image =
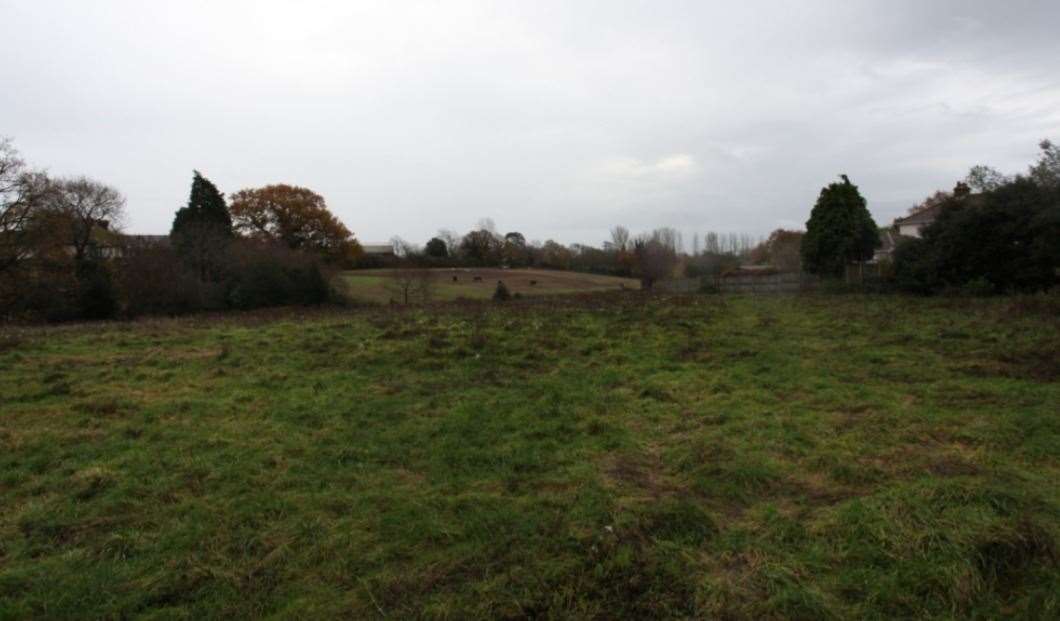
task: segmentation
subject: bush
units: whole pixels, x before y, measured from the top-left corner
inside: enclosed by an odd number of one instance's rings
[[[922,231],[922,239],[902,241],[895,250],[895,280],[903,290],[919,293],[936,293],[953,290],[979,294],[999,292],[1030,292],[1048,289],[1056,283],[1056,268],[1060,263],[1060,202],[1060,192],[1055,188],[1040,186],[1025,178],[1018,178],[992,191],[977,195],[957,194],[942,204],[938,218]]]
[[[929,245],[924,239],[914,238],[900,240],[894,251],[894,278],[897,286],[901,289],[910,293],[929,294],[941,288],[941,282],[937,267],[937,260]]]
[[[233,308],[245,310],[255,308],[287,304],[291,298],[293,284],[287,274],[277,266],[263,261],[253,261],[239,268],[229,284],[227,303]]]
[[[326,302],[334,296],[328,280],[316,259],[308,255],[277,246],[246,242],[241,244],[233,251],[233,264],[229,267],[230,275],[226,282],[228,307],[246,309],[286,305],[318,305]]]
[[[174,315],[206,310],[247,309],[283,305],[317,305],[338,300],[326,272],[317,257],[278,246],[236,240],[215,257],[220,258],[213,273],[219,281],[201,281],[198,272],[189,268],[169,244],[130,242],[120,258],[109,260],[98,258],[84,261],[77,268],[71,258],[63,254],[42,258],[0,277],[0,317],[26,320],[65,321],[160,314]]]
[[[181,314],[200,309],[216,309],[224,307],[224,287],[217,284],[201,283],[191,274],[186,272],[176,252],[169,245],[133,243],[128,246],[123,257],[117,264],[117,280],[123,316],[130,317],[152,314]]]
[[[741,261],[739,257],[733,254],[711,253],[706,252],[694,257],[690,258],[685,267],[685,275],[690,278],[703,277],[709,277],[713,278],[719,276],[725,272],[738,268]]]
[[[498,281],[497,286],[493,295],[493,300],[498,301],[506,301],[510,299],[511,295],[507,287],[502,281]]]
[[[184,266],[176,252],[169,246],[156,244],[133,246],[127,249],[118,271],[123,311],[125,315],[131,317],[147,314],[180,314],[202,310],[247,309],[281,305],[319,305],[335,298],[327,276],[316,257],[278,246],[236,240],[225,254],[225,264],[220,268],[224,278],[219,282],[202,282]]]
[[[85,319],[105,319],[114,317],[118,310],[118,292],[113,282],[110,265],[100,260],[87,259],[76,266],[72,258],[60,253],[40,257],[5,274],[0,286],[0,317],[15,318],[23,320],[57,322]]]
[[[715,294],[720,293],[720,289],[715,278],[713,277],[704,276],[700,278],[700,283],[699,292],[706,294]]]
[[[962,295],[973,296],[988,296],[996,293],[996,288],[992,283],[983,277],[977,277],[967,282],[961,287],[960,292]]]
[[[95,261],[82,264],[77,271],[78,290],[77,295],[77,314],[80,318],[89,319],[107,319],[115,316],[118,306],[116,293],[110,273],[106,266]]]
[[[64,262],[55,262],[44,260],[31,267],[10,275],[13,281],[10,286],[5,287],[4,314],[10,317],[26,320],[42,320],[51,322],[68,321],[79,318],[80,302],[80,287],[72,266]]]

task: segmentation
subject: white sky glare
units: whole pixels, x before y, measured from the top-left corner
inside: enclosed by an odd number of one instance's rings
[[[501,232],[519,230],[532,239],[599,244],[616,223],[637,231],[668,225],[690,234],[709,230],[760,233],[803,224],[821,187],[846,172],[860,187],[877,222],[883,225],[935,189],[949,189],[973,164],[987,163],[1007,172],[1021,171],[1034,159],[1038,140],[1060,136],[1060,2],[954,0],[683,2],[654,1],[418,2],[300,2],[258,1],[191,2],[0,0],[1,76],[0,135],[12,137],[25,158],[57,175],[85,174],[118,187],[128,198],[129,231],[167,233],[174,213],[187,199],[193,168],[201,171],[227,193],[280,181],[310,187],[364,242],[400,237],[423,244],[439,227],[467,231],[482,217],[494,218]]]

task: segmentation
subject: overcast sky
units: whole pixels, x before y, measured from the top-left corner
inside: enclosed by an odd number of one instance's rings
[[[0,134],[13,138],[25,159],[58,175],[85,174],[118,187],[128,197],[128,231],[144,233],[168,232],[174,211],[187,201],[192,169],[199,169],[226,193],[280,181],[312,188],[362,241],[386,240],[395,235],[423,244],[439,227],[465,231],[490,216],[502,233],[516,229],[532,239],[599,244],[616,223],[637,231],[659,226],[675,226],[687,235],[708,230],[764,234],[777,227],[802,227],[821,187],[845,172],[859,185],[877,222],[883,225],[935,189],[949,189],[973,164],[987,163],[1007,172],[1021,171],[1034,159],[1040,138],[1060,139],[1060,1],[939,0],[678,2],[566,1],[475,2],[231,1],[195,2],[0,0]]]

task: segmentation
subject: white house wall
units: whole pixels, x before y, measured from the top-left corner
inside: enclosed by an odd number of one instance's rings
[[[900,225],[899,230],[899,234],[903,236],[915,237],[919,238],[921,225],[912,224],[908,225]]]

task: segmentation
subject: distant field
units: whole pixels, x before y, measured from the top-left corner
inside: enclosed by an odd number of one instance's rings
[[[0,332],[0,619],[630,618],[757,619],[1060,618],[1060,323],[1056,299],[920,299],[882,296],[666,297],[629,293],[432,307],[294,311]]]
[[[527,269],[465,268],[449,269],[435,269],[434,299],[440,301],[454,300],[459,298],[474,299],[489,299],[493,294],[499,281],[503,281],[512,294],[517,293],[526,296],[607,291],[622,289],[640,289],[640,283],[636,279],[551,270]],[[392,271],[383,269],[369,270],[356,270],[343,273],[342,277],[348,293],[355,299],[384,303],[388,302],[393,295],[385,288]]]

